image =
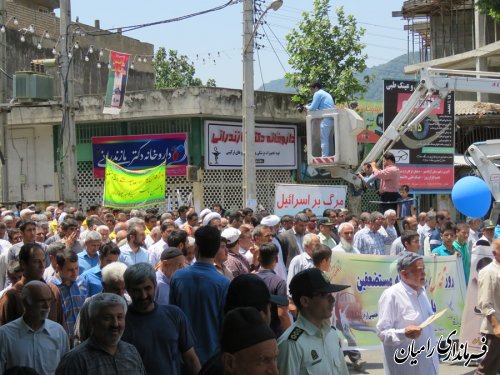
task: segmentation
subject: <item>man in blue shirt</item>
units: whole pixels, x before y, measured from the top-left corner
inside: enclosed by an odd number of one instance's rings
[[[334,101],[331,95],[322,89],[320,82],[313,82],[310,86],[311,91],[313,94],[313,101],[305,107],[309,111],[317,110],[334,109],[335,105]],[[330,134],[334,123],[332,117],[326,117],[321,120],[320,129],[320,136],[322,157],[334,155],[333,145]]]
[[[197,339],[195,345],[195,350],[202,365],[219,350],[219,334],[222,327],[224,312],[224,305],[230,280],[218,273],[214,265],[214,258],[219,249],[221,238],[221,234],[217,228],[208,225],[200,228],[195,232],[195,242],[198,249],[197,261],[191,266],[177,271],[173,276],[170,282],[170,294],[169,298],[170,304],[178,306],[185,313]]]
[[[88,231],[85,237],[85,249],[78,254],[79,272],[80,275],[86,271],[98,265],[98,250],[101,245],[102,241],[102,237],[98,232],[94,231]]]
[[[90,297],[101,292],[103,288],[102,283],[102,275],[101,270],[107,265],[118,260],[120,254],[120,250],[116,244],[112,242],[108,242],[100,247],[98,256],[99,264],[92,268],[84,272],[81,276],[81,282],[86,288],[87,292],[87,296]]]

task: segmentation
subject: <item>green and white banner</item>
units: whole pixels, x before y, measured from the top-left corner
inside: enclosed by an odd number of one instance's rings
[[[378,302],[384,290],[400,281],[397,271],[397,256],[362,255],[338,253],[333,253],[329,275],[332,283],[352,286],[337,294],[334,314],[336,322],[335,327],[342,332],[346,340],[343,346],[354,349],[370,349],[382,345],[376,334],[376,325],[378,321]],[[434,323],[436,338],[445,337],[455,329],[459,336],[466,289],[465,279],[461,261],[454,256],[442,256],[440,257],[424,257],[426,276],[426,292],[434,312],[439,312],[447,307],[446,314]]]

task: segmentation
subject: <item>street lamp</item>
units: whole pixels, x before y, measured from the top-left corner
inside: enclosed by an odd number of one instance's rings
[[[255,110],[254,95],[253,42],[256,31],[262,19],[269,10],[277,10],[283,5],[283,0],[276,0],[272,1],[261,15],[254,26],[254,9],[253,0],[243,0],[244,9],[243,14],[243,81],[242,104],[243,148],[243,164],[242,168],[243,182],[243,206],[255,209],[257,205],[256,192],[256,176],[255,153]]]

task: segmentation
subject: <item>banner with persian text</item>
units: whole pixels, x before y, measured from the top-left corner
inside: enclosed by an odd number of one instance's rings
[[[113,51],[110,51],[110,58],[109,58],[111,69],[109,69],[107,87],[103,112],[105,114],[111,114],[118,115],[123,105],[128,77],[129,64],[130,60],[130,54]]]
[[[400,185],[407,184],[413,192],[418,191],[424,193],[430,190],[441,190],[446,191],[452,189],[454,184],[454,146],[455,142],[454,115],[454,94],[450,93],[441,102],[439,107],[431,112],[418,126],[402,135],[400,140],[392,147],[391,151],[394,155],[401,174]],[[384,80],[384,128],[386,129],[403,107],[417,86],[417,82],[409,80]],[[424,99],[421,104],[422,109],[429,104]],[[417,111],[421,111],[420,107]]]
[[[400,281],[397,271],[397,256],[362,255],[341,253],[333,253],[329,275],[331,282],[337,284],[350,285],[351,287],[337,294],[334,315],[336,328],[342,332],[349,345],[345,342],[345,346],[358,349],[362,348],[366,349],[380,346],[381,342],[376,334],[376,325],[378,321],[378,302],[384,290]],[[434,312],[448,308],[444,316],[434,322],[436,337],[446,336],[454,330],[460,331],[466,286],[461,260],[454,256],[424,257],[426,276],[426,292]]]
[[[297,127],[294,125],[269,125],[259,124],[255,126],[255,160],[257,169],[297,169]],[[237,123],[205,121],[205,169],[241,169],[243,162],[243,132],[241,123]]]
[[[104,187],[103,206],[107,207],[125,209],[142,208],[147,206],[165,204],[165,162],[152,168],[140,170],[128,170],[107,159],[106,162]]]
[[[164,161],[166,164],[167,176],[185,176],[188,162],[187,139],[187,133],[171,133],[169,134],[151,134],[128,136],[112,136],[92,137],[93,169],[94,177],[99,178],[104,178],[104,171],[106,163],[106,158],[123,167],[132,170],[146,169],[155,166]]]
[[[318,217],[323,215],[324,209],[330,209],[345,208],[347,192],[347,186],[296,184],[276,184],[275,193],[274,213],[279,216],[288,215],[294,215],[302,211],[306,208],[310,208]]]

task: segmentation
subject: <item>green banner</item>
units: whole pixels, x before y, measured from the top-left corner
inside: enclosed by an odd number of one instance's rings
[[[103,206],[108,207],[126,209],[138,208],[152,205],[165,204],[165,177],[166,167],[165,162],[155,167],[141,170],[128,170],[111,161],[106,159],[103,205]]]
[[[329,275],[332,283],[352,286],[336,294],[335,315],[335,327],[343,333],[345,340],[343,346],[354,349],[371,349],[382,345],[376,334],[376,325],[378,321],[378,302],[383,291],[399,281],[399,276],[397,272],[397,256],[387,256],[334,253],[332,257],[331,268]],[[438,312],[448,307],[444,316],[437,320],[434,324],[436,331],[436,339],[442,335],[446,336],[452,331],[456,329],[459,336],[466,289],[464,273],[461,261],[454,256],[440,256],[436,257],[424,257],[426,276],[426,292],[434,312]]]

